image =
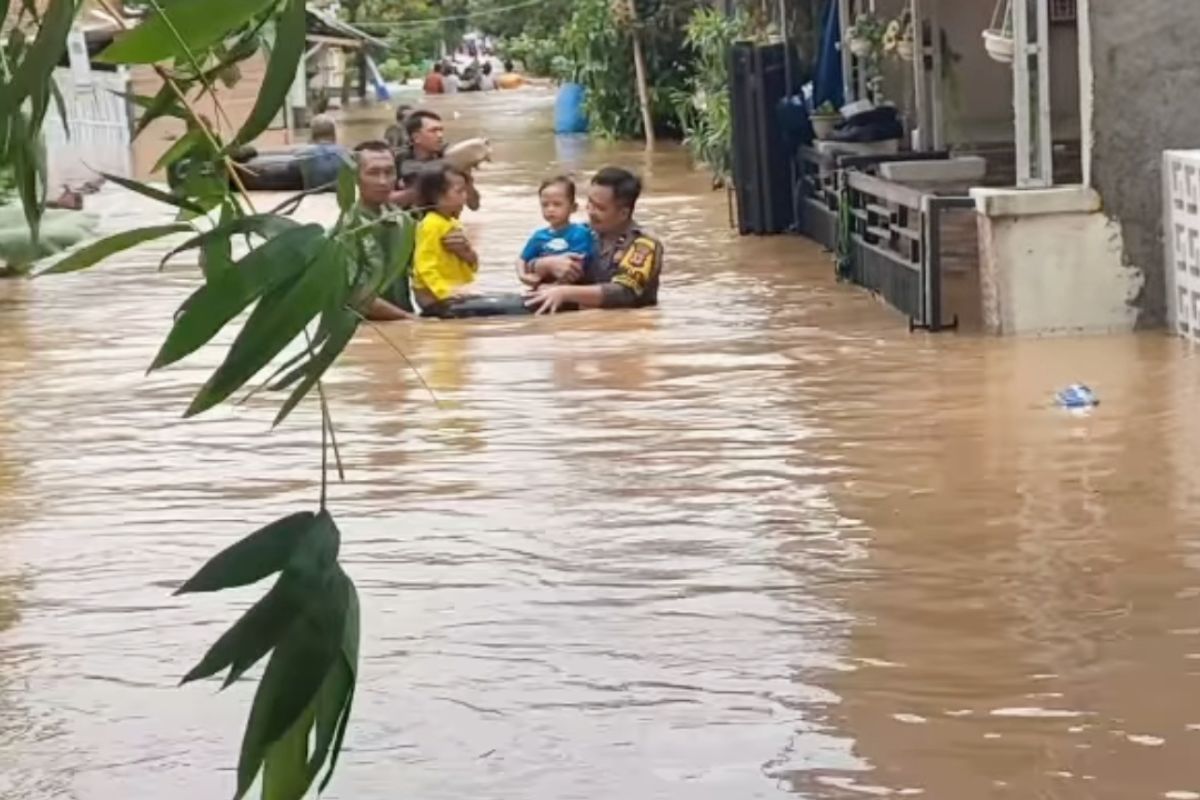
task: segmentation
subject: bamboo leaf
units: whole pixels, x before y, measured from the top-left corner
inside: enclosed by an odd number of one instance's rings
[[[351,584],[337,564],[319,557],[324,543],[313,537],[310,558],[297,557],[299,561],[324,565],[321,571],[309,573],[312,583],[310,598],[302,613],[275,647],[256,692],[243,740],[239,761],[236,800],[240,800],[250,788],[262,765],[269,748],[289,731],[314,702],[330,671],[342,654],[344,639],[349,620]],[[337,531],[330,517],[322,514],[330,531]]]
[[[149,64],[173,58],[182,59],[185,55],[185,46],[194,53],[205,50],[220,41],[228,34],[271,6],[277,0],[240,0],[236,2],[215,3],[210,0],[174,0],[159,13],[153,14],[132,30],[120,36],[97,57],[99,61],[117,64]],[[176,37],[176,33],[182,40],[182,44]]]
[[[326,304],[329,294],[345,284],[340,261],[336,256],[336,243],[325,240],[315,254],[307,260],[303,273],[295,281],[264,296],[235,340],[226,358],[195,398],[185,414],[190,417],[209,409],[227,398],[251,379],[270,362],[295,338]]]
[[[311,512],[299,512],[272,522],[222,551],[208,562],[190,579],[179,588],[175,594],[217,591],[251,584],[283,569],[297,548],[314,527],[316,516]]]
[[[44,146],[38,133],[29,127],[28,122],[21,112],[12,117],[10,152],[14,176],[32,240],[36,242],[39,236],[41,215],[44,207],[46,179]]]
[[[129,190],[155,200],[181,208],[199,214],[205,213],[205,208],[189,199],[166,192],[141,182],[108,173],[100,172],[106,179]]]
[[[169,84],[165,84],[152,98],[134,95],[135,103],[145,108],[134,129],[133,137],[137,138],[153,121],[164,116],[174,116],[182,119],[186,118],[187,112],[179,102],[174,90]],[[186,92],[190,86],[187,82],[176,80],[180,85],[180,90]]]
[[[308,780],[310,784],[317,776],[326,763],[335,740],[339,725],[352,694],[355,681],[354,674],[343,656],[335,659],[334,663],[322,686],[315,703],[315,735],[313,749],[307,765]],[[350,591],[354,591],[351,583]]]
[[[353,582],[347,576],[348,588],[348,601],[341,653],[344,665],[349,669],[351,678],[348,692],[337,728],[329,761],[329,767],[319,787],[319,793],[323,793],[332,779],[344,742],[346,731],[353,706],[358,668],[360,633],[360,607],[356,588]],[[320,743],[321,730],[318,726],[318,747]]]
[[[49,83],[49,88],[64,132],[68,140],[71,138],[71,131],[69,125],[68,114],[64,98],[56,81],[52,80]]]
[[[186,241],[166,255],[160,265],[160,269],[173,257],[188,250],[206,246],[214,240],[229,239],[237,235],[256,234],[266,239],[270,239],[287,231],[300,227],[300,223],[289,218],[273,214],[256,214],[238,218],[222,223],[215,228]]]
[[[285,420],[299,403],[312,389],[349,344],[358,328],[360,318],[353,311],[344,307],[340,307],[327,313],[328,321],[328,338],[324,345],[307,364],[301,381],[279,411],[272,426],[277,426]]]
[[[282,575],[269,591],[211,646],[202,659],[182,680],[181,685],[210,677],[229,667],[230,671],[222,688],[227,688],[271,650],[294,621],[303,606],[304,597],[297,591],[296,581]]]
[[[325,233],[319,225],[306,225],[285,231],[249,253],[236,263],[234,268],[214,277],[188,299],[150,368],[154,370],[167,366],[187,356],[211,340],[215,334],[256,299],[293,279],[305,267],[312,251]]]
[[[297,66],[304,53],[306,45],[306,0],[287,0],[282,15],[278,18],[276,37],[254,107],[231,144],[233,146],[250,142],[268,127],[286,100],[296,78]]]
[[[76,12],[76,0],[52,0],[42,19],[37,36],[14,70],[11,81],[0,92],[8,97],[0,97],[0,107],[19,108],[30,95],[43,89],[52,78],[53,70],[66,51],[66,39]]]
[[[156,172],[173,163],[194,147],[205,142],[205,136],[200,129],[196,128],[186,132],[175,141],[160,157],[154,165],[151,171]]]
[[[94,242],[74,252],[63,259],[38,273],[39,275],[60,274],[78,271],[92,266],[112,255],[142,243],[173,234],[193,230],[190,225],[183,223],[174,223],[166,225],[153,226],[125,231]]]
[[[340,210],[344,213],[349,213],[357,200],[357,178],[354,168],[347,162],[339,170],[337,182],[337,197]]]
[[[268,749],[263,767],[262,800],[302,800],[311,783],[307,770],[308,752],[308,739],[314,724],[315,701],[296,721],[286,733]]]
[[[214,237],[200,248],[200,264],[206,283],[211,283],[220,276],[234,269],[234,264],[232,258],[232,242],[230,237]],[[221,207],[221,213],[218,223],[218,227],[227,226],[233,221],[240,210],[234,200],[228,199]]]

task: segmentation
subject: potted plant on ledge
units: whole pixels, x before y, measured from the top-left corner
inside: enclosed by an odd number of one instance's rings
[[[830,101],[827,101],[814,110],[810,117],[816,139],[821,140],[828,139],[842,120],[841,116]]]

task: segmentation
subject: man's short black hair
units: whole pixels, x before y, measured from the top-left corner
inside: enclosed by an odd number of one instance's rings
[[[561,185],[564,189],[569,203],[575,203],[576,199],[576,186],[573,180],[567,175],[558,175],[545,180],[540,184],[538,192],[539,197],[548,188],[552,186]]]
[[[424,120],[429,119],[436,121],[441,121],[441,116],[434,112],[422,109],[411,112],[405,119],[403,124],[407,133],[410,138],[421,131],[424,125]]]
[[[633,212],[642,190],[642,182],[635,174],[623,168],[610,166],[603,168],[595,174],[591,181],[592,185],[610,188],[616,201],[622,206]]]
[[[483,75],[490,75],[492,71],[492,66],[491,62],[484,62],[481,68]]]
[[[401,104],[396,107],[395,118],[397,123],[403,125],[407,117],[413,110],[413,106],[408,104]]]
[[[355,153],[370,152],[382,152],[391,154],[391,148],[387,142],[382,140],[366,140],[356,145],[353,149]]]
[[[374,153],[380,153],[392,156],[393,152],[391,147],[386,141],[378,140],[366,140],[356,145],[353,149],[356,165],[360,170],[363,161],[362,154],[367,152]]]
[[[437,165],[424,169],[416,176],[416,191],[419,205],[428,208],[434,208],[449,188],[452,176],[458,176],[466,179],[465,173],[448,164],[441,163]]]

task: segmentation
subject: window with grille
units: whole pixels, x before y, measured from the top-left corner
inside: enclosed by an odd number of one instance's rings
[[[1049,18],[1052,23],[1074,23],[1077,18],[1077,4],[1076,0],[1049,0]]]

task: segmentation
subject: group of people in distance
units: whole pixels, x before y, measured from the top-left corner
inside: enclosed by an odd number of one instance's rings
[[[456,316],[455,309],[483,296],[474,285],[481,261],[460,220],[463,210],[480,208],[480,198],[471,172],[445,160],[445,130],[441,118],[432,111],[400,108],[396,116],[404,135],[390,128],[386,139],[363,142],[355,148],[361,215],[379,221],[377,243],[368,258],[390,259],[386,242],[396,211],[406,209],[419,216],[415,247],[410,264],[379,264],[401,276],[365,304],[365,313],[374,320],[394,320],[422,316]],[[612,166],[599,170],[590,181],[586,194],[587,225],[572,220],[578,209],[575,180],[565,175],[552,176],[540,185],[538,195],[545,227],[536,230],[516,260],[516,277],[526,290],[518,300],[519,307],[536,314],[584,308],[626,308],[656,305],[663,260],[663,244],[635,221],[634,214],[642,187],[640,179],[626,169]]]
[[[515,72],[511,61],[502,62],[504,71],[498,77],[495,73],[496,68],[491,59],[480,62],[477,58],[460,70],[453,61],[435,62],[423,81],[423,91],[427,94],[454,94],[459,92],[482,91],[493,91],[499,88],[514,88],[522,83],[523,79]]]

